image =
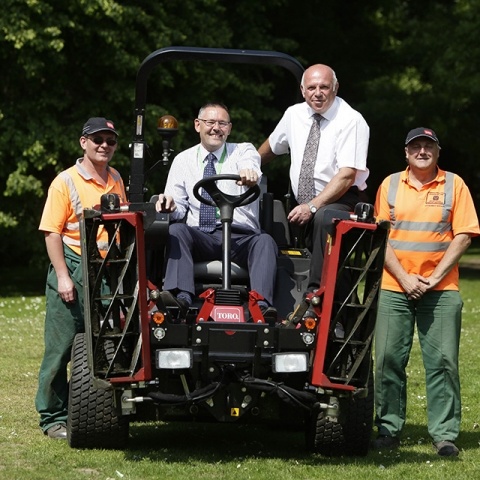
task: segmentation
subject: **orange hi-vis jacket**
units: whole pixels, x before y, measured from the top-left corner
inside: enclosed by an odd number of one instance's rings
[[[108,193],[115,193],[119,195],[121,204],[126,201],[125,191],[123,181],[118,171],[108,165],[108,179],[106,187],[98,183],[82,166],[82,158],[79,158],[75,165],[59,174],[50,185],[39,228],[40,231],[57,233],[61,235],[63,242],[79,255],[81,254],[80,230],[80,220],[83,215],[83,210],[100,204],[101,195]],[[107,233],[103,228],[99,228],[97,239],[97,244],[100,251],[106,250],[108,239]]]
[[[408,168],[404,171],[390,175],[382,183],[377,193],[375,208],[376,220],[387,220],[391,222],[389,242],[406,273],[417,274],[427,277],[431,275],[445,253],[455,235],[465,233],[475,236],[480,234],[479,224],[473,201],[468,188],[464,182],[458,175],[438,169],[436,178],[418,190],[408,182]],[[459,273],[457,264],[433,290],[458,290]],[[384,269],[382,280],[382,289],[400,292],[404,291],[394,276]]]

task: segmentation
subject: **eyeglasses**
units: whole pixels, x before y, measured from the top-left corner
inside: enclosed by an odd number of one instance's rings
[[[222,129],[228,127],[228,124],[229,126],[231,122],[220,121],[212,120],[207,120],[198,118],[198,120],[202,121],[205,125],[209,127],[214,127],[218,122],[218,126]]]
[[[426,152],[433,151],[434,151],[438,145],[438,144],[433,142],[417,143],[412,142],[407,146],[409,150],[415,152],[420,152],[423,148]]]
[[[103,137],[99,136],[92,137],[88,136],[87,138],[97,145],[102,145],[103,143],[107,143],[108,146],[115,146],[117,143],[117,141],[118,140],[109,138],[110,139],[104,139]]]

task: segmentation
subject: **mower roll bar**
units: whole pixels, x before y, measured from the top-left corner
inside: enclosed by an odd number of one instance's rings
[[[145,173],[144,169],[145,149],[144,133],[148,78],[154,68],[162,62],[171,60],[194,61],[205,61],[248,64],[280,66],[291,72],[299,84],[305,68],[295,58],[283,53],[272,51],[266,51],[231,49],[188,47],[171,46],[154,51],[144,59],[137,72],[135,98],[135,128],[133,140],[131,147],[131,172],[128,193],[130,203],[144,202],[144,191]]]

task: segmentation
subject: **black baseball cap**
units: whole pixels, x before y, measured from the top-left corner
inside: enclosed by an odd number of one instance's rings
[[[82,131],[82,135],[90,135],[96,133],[100,131],[109,131],[113,133],[118,136],[117,132],[112,121],[102,117],[92,117],[87,120],[83,127]]]
[[[425,137],[430,139],[439,144],[439,141],[436,134],[435,133],[432,129],[421,127],[410,130],[408,133],[405,141],[405,145],[409,144],[411,141],[417,138],[421,137]]]

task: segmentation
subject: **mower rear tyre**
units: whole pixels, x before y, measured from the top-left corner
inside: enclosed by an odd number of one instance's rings
[[[348,403],[345,422],[343,425],[343,434],[345,445],[345,454],[352,456],[366,456],[369,450],[374,417],[374,386],[373,375],[371,371],[367,386],[367,391],[365,397],[354,397],[350,398]]]

